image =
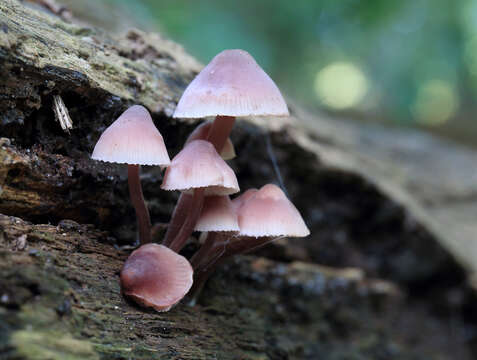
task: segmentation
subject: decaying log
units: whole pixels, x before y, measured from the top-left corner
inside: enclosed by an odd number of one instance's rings
[[[113,358],[160,359],[362,359],[471,359],[475,337],[475,295],[468,280],[476,270],[471,247],[464,248],[453,226],[445,223],[446,199],[466,198],[475,191],[475,185],[439,173],[438,163],[395,160],[406,148],[398,142],[418,133],[400,133],[307,115],[293,105],[291,119],[240,120],[232,135],[239,157],[233,163],[242,189],[278,181],[271,161],[275,159],[284,179],[287,192],[303,214],[313,234],[308,239],[276,242],[256,255],[235,258],[212,278],[196,308],[181,305],[164,315],[143,310],[125,301],[119,293],[118,273],[128,253],[121,245],[134,243],[134,211],[128,200],[125,167],[92,161],[89,156],[101,131],[130,104],[138,103],[148,107],[173,156],[177,152],[195,123],[171,119],[171,114],[185,86],[202,67],[178,45],[157,35],[132,30],[121,37],[71,22],[12,0],[0,2],[0,214],[0,274],[0,357],[19,359],[108,359]],[[177,195],[160,191],[161,170],[145,167],[142,181],[154,223],[167,222]],[[61,96],[74,124],[68,135],[54,118],[54,96]],[[461,161],[463,170],[477,173],[470,160],[475,153],[452,146],[445,155]],[[472,222],[464,219],[452,224],[472,227]],[[412,154],[421,154],[430,148],[423,145]],[[426,168],[434,171],[432,180],[425,177]],[[475,196],[465,204],[475,207]],[[193,244],[184,253],[190,257]]]

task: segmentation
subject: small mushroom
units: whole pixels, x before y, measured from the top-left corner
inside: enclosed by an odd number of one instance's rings
[[[104,131],[96,144],[92,154],[92,159],[115,163],[124,163],[128,164],[128,182],[130,195],[136,214],[139,227],[139,237],[142,244],[151,242],[151,223],[149,213],[143,197],[140,180],[140,165],[151,165],[166,166],[170,164],[170,160],[163,139],[161,135],[155,126],[147,109],[139,105],[134,105],[128,109]]]
[[[181,193],[173,212],[164,239],[163,244],[168,247],[182,226],[187,214],[190,210],[190,207],[192,196],[184,193]],[[196,127],[187,139],[184,146],[194,140],[207,140],[208,134],[212,124],[212,122],[204,122]],[[225,160],[230,160],[236,157],[235,149],[231,140],[227,137],[225,144],[220,153],[221,157]]]
[[[204,196],[217,195],[227,195],[235,193],[239,191],[239,186],[237,180],[233,171],[218,154],[212,144],[203,140],[194,140],[187,144],[182,151],[177,154],[173,159],[170,165],[166,170],[161,188],[165,190],[177,190],[187,193],[192,193],[193,197],[189,205],[190,210],[180,230],[170,244],[169,247],[175,251],[180,251],[191,234],[200,215],[202,208]]]
[[[219,263],[228,257],[238,254],[245,253],[255,250],[280,237],[304,237],[311,234],[297,209],[278,186],[269,183],[259,190],[251,189],[232,201],[234,209],[237,215],[240,232],[236,235],[225,238],[216,238],[213,246],[209,246],[206,251],[200,252],[200,258],[193,259],[193,265],[195,273],[194,285],[189,295],[194,300],[207,279]],[[220,247],[224,248],[218,257],[214,250]]]
[[[193,270],[187,259],[162,245],[154,244],[146,244],[132,252],[122,268],[120,276],[121,286],[121,290],[126,297],[130,298],[140,305],[146,307],[151,307],[160,312],[167,311],[184,297],[192,286],[193,280]]]
[[[278,237],[282,236],[295,237],[303,237],[308,236],[310,232],[297,209],[280,188],[273,184],[267,184],[260,189],[242,203],[238,210],[238,220],[240,228],[240,236],[256,237],[269,236]]]
[[[234,233],[238,233],[240,229],[239,226],[236,212],[229,197],[227,196],[210,196],[205,198],[203,208],[194,230],[208,233],[205,242],[190,260],[192,266],[196,268],[201,266],[201,261],[211,256],[210,253],[215,253],[214,248],[220,248],[219,253],[214,256],[220,257],[225,250],[225,245],[227,241]]]
[[[236,212],[230,199],[228,196],[209,196],[205,199],[201,214],[193,230],[205,232],[236,232],[240,231]]]

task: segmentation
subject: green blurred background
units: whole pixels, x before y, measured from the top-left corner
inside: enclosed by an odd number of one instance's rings
[[[313,111],[333,113],[342,117],[399,126],[415,126],[424,128],[477,147],[477,125],[475,119],[477,88],[477,0],[370,0],[366,1],[350,0],[244,0],[240,1],[222,0],[207,1],[179,0],[172,1],[150,0],[100,0],[107,20],[97,12],[98,2],[93,1],[96,10],[88,12],[86,5],[84,15],[94,18],[104,27],[121,31],[131,25],[150,31],[160,31],[180,43],[205,64],[222,49],[241,48],[250,52],[289,98]],[[77,1],[64,0],[75,11]]]

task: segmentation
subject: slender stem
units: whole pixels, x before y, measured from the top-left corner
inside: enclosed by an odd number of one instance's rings
[[[251,237],[247,237],[243,236],[234,241],[231,241],[227,247],[226,253],[223,255],[226,257],[232,256],[238,254],[243,254],[251,252],[257,250],[272,241],[278,239],[278,237],[257,237],[259,238]]]
[[[215,233],[216,237],[208,242],[204,243],[204,250],[200,257],[199,256],[191,258],[191,264],[194,269],[194,280],[193,285],[188,294],[189,302],[190,305],[194,305],[203,287],[210,276],[220,264],[222,264],[227,257],[228,247],[234,236],[229,233]],[[202,246],[199,251],[203,249]]]
[[[181,228],[187,216],[190,206],[192,202],[193,196],[189,194],[181,193],[173,212],[163,241],[163,246],[170,246],[173,240],[177,235]]]
[[[180,230],[177,235],[174,239],[169,247],[172,250],[178,253],[183,247],[192,233],[199,217],[202,209],[204,198],[204,188],[199,188],[194,190],[193,198],[190,205],[189,212]]]
[[[194,272],[194,279],[193,284],[187,295],[188,300],[188,304],[192,306],[196,304],[198,298],[206,282],[210,276],[215,270],[216,266],[212,266],[198,272]]]
[[[235,117],[225,116],[217,116],[214,121],[210,129],[208,134],[207,141],[211,142],[214,146],[219,154],[222,150],[226,141],[230,134],[234,125],[235,121]]]
[[[151,223],[149,214],[148,209],[145,203],[141,187],[140,179],[139,175],[140,171],[140,165],[128,165],[128,182],[131,201],[135,209],[138,225],[140,244],[151,243]]]
[[[203,269],[213,265],[218,260],[225,254],[230,240],[233,236],[233,232],[211,232],[208,236],[205,243],[201,247],[194,255],[190,260],[191,264],[194,269]]]
[[[209,234],[209,235],[205,243],[191,259],[191,264],[194,270],[194,280],[191,288],[187,295],[188,300],[188,304],[192,306],[195,305],[198,298],[206,282],[220,264],[223,263],[226,258],[227,246],[229,244],[232,237],[230,233],[221,234],[215,233]],[[212,237],[211,235],[216,235]]]
[[[206,258],[207,254],[211,249],[214,245],[217,234],[216,232],[209,232],[206,239],[204,243],[196,253],[191,257],[190,262],[190,263],[195,270],[200,264],[204,258]]]
[[[196,271],[201,271],[212,266],[213,268],[220,258],[224,259],[231,256],[251,252],[260,248],[272,241],[279,238],[267,237],[261,237],[257,238],[253,237],[237,237],[230,234],[231,233],[219,234],[215,233],[214,237],[209,236],[203,246],[199,250],[191,259],[191,264]]]
[[[251,237],[233,237],[228,234],[218,236],[208,244],[206,240],[204,244],[204,250],[199,256],[197,252],[190,261],[194,269],[194,282],[188,294],[189,304],[194,305],[207,280],[217,267],[225,261],[229,257],[238,254],[248,253],[262,247],[272,241],[279,238],[267,237],[261,237],[257,238]],[[203,249],[201,248],[199,252]]]

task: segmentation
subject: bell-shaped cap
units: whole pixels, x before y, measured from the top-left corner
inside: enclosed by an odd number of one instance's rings
[[[187,192],[197,188],[205,188],[205,195],[227,195],[235,193],[239,191],[239,186],[234,172],[218,154],[212,144],[203,140],[195,140],[188,143],[173,159],[170,165],[166,170],[161,188],[165,190],[177,190]]]
[[[122,293],[142,306],[151,307],[160,312],[167,311],[187,294],[193,283],[193,271],[191,266],[187,259],[165,246],[151,243],[142,246],[133,252],[126,261],[121,271],[120,277]]]
[[[197,140],[207,140],[210,129],[213,123],[208,121],[204,122],[195,128],[193,132],[190,134],[185,143],[186,146],[190,141]],[[236,157],[235,148],[229,136],[225,142],[224,146],[221,152],[220,151],[220,156],[225,160],[230,160]]]
[[[215,56],[212,60],[196,77],[188,86],[180,99],[173,116],[181,118],[197,118],[209,116],[288,116],[289,114],[287,106],[278,88],[270,77],[266,74],[249,53],[239,49],[225,50]]]
[[[205,198],[201,214],[193,230],[205,232],[218,232],[239,231],[240,229],[238,224],[237,215],[230,199],[228,196],[210,196]]]
[[[241,205],[238,210],[238,218],[240,229],[239,235],[252,237],[275,236],[303,237],[309,235],[310,232],[297,209],[288,199],[281,189],[277,186],[272,184],[267,184],[254,194]]]
[[[128,109],[103,132],[93,151],[92,159],[109,162],[142,165],[154,165],[165,166],[169,165],[170,161],[163,138],[155,126],[147,109],[139,105],[134,105]]]

